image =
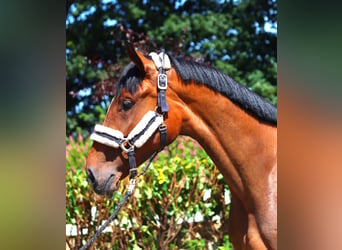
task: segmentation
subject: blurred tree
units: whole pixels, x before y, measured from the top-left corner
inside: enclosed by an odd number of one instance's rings
[[[74,134],[76,130],[85,133],[90,131],[96,122],[102,121],[111,98],[113,86],[123,65],[127,64],[129,60],[124,47],[125,41],[129,40],[147,51],[164,49],[174,55],[195,59],[209,64],[221,70],[242,84],[276,104],[277,100],[277,89],[276,84],[277,70],[276,51],[277,36],[276,32],[277,18],[277,2],[273,0],[255,1],[233,0],[229,1],[219,0],[191,0],[187,1],[179,0],[160,1],[154,0],[67,0],[66,17],[67,40],[66,45],[66,89],[67,135]],[[270,25],[274,32],[264,29]]]

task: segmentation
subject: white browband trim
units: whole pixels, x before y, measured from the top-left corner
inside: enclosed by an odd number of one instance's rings
[[[154,121],[137,141],[135,141],[134,146],[138,148],[145,144],[146,142],[163,122],[163,117],[154,111],[148,111],[144,116],[141,121],[137,124],[135,128],[131,131],[127,137],[128,140],[131,140],[133,137],[137,135],[146,128],[149,122],[156,116],[155,120]]]
[[[143,117],[140,121],[133,129],[125,139],[124,134],[120,131],[109,128],[102,125],[96,125],[94,131],[104,133],[119,139],[125,140],[130,140],[143,131],[147,126],[150,121],[155,117],[155,119],[151,125],[147,129],[133,145],[138,148],[145,144],[147,141],[157,129],[163,122],[163,117],[154,111],[148,111]],[[90,139],[106,145],[111,147],[118,148],[121,146],[115,141],[95,133],[91,133]]]
[[[162,67],[162,63],[161,59],[162,60],[156,52],[151,52],[149,55],[151,56],[154,63],[157,69],[160,69],[158,68]]]
[[[157,69],[159,70],[160,66],[161,67],[166,70],[170,69],[171,67],[170,59],[169,58],[167,54],[163,52],[159,53],[159,55],[155,52],[151,52],[149,55],[151,56],[154,63]]]

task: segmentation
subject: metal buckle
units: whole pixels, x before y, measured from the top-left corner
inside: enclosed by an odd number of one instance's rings
[[[136,179],[131,179],[129,183],[128,189],[127,192],[130,197],[133,193],[136,183]]]
[[[167,125],[164,123],[159,126],[159,131],[161,131],[162,132],[167,130]]]
[[[158,89],[162,90],[166,90],[167,88],[167,75],[163,73],[160,73],[158,76]]]

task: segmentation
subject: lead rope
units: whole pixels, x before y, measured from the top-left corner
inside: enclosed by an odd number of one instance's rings
[[[79,249],[80,250],[85,250],[89,248],[92,244],[99,236],[108,225],[113,221],[124,204],[130,196],[134,193],[135,187],[135,186],[137,182],[135,177],[139,178],[141,176],[144,174],[156,156],[162,149],[161,149],[157,151],[150,157],[150,158],[148,162],[144,167],[142,171],[136,176],[130,179],[130,182],[127,190],[124,196],[118,205],[113,213],[108,219],[96,232],[86,243],[86,244]]]

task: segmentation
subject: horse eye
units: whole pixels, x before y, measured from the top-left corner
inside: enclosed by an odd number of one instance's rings
[[[125,111],[127,111],[132,108],[135,103],[134,101],[127,99],[125,99],[121,104],[121,108]]]

